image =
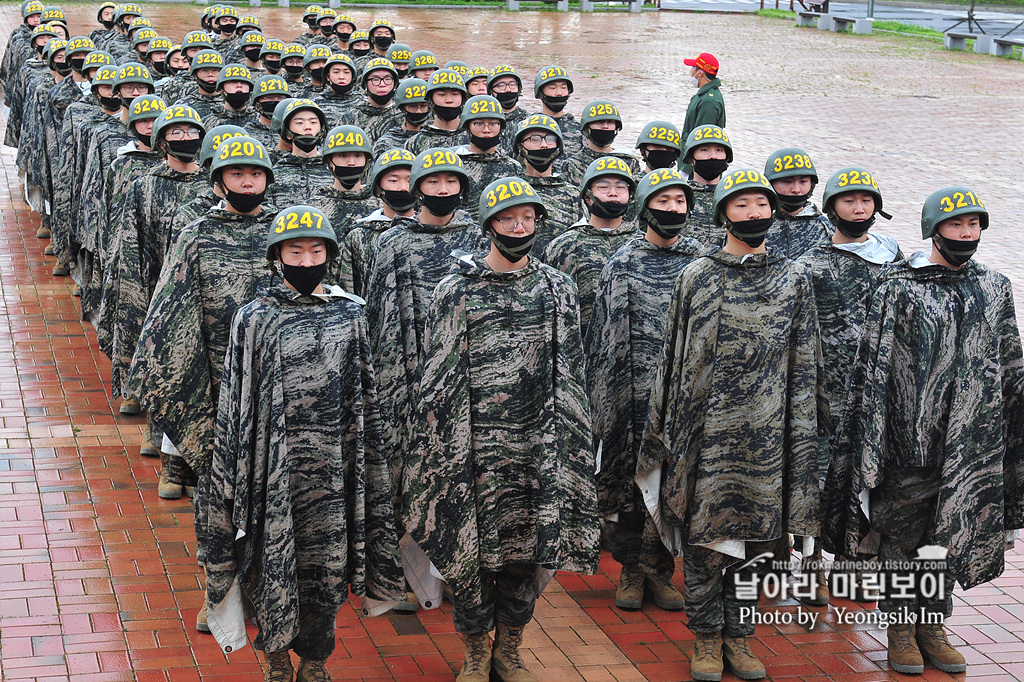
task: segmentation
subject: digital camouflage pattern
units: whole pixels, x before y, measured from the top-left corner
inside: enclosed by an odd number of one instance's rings
[[[263,123],[258,117],[244,126],[249,135],[263,144],[264,148],[271,157],[272,162],[276,162],[283,154],[277,147],[280,141],[280,137],[278,133],[272,131],[269,125]]]
[[[333,186],[334,178],[330,170],[326,165],[322,156],[300,157],[291,153],[285,153],[273,164],[274,181],[268,188],[268,200],[275,205],[283,207],[305,204],[313,197],[320,188]]]
[[[374,156],[377,157],[389,150],[399,148],[404,148],[411,138],[416,135],[418,131],[407,130],[401,127],[401,120],[398,124],[379,136],[373,144],[373,148]]]
[[[309,204],[320,209],[328,219],[335,233],[339,245],[352,228],[356,220],[372,213],[380,207],[380,201],[373,195],[371,186],[363,185],[357,190],[340,190],[331,185],[321,187],[317,190]]]
[[[856,550],[862,538],[859,501],[860,491],[886,487],[890,479],[930,467],[939,468],[935,510],[929,536],[934,544],[947,548],[946,570],[965,590],[999,576],[1004,568],[1004,530],[1024,528],[1024,366],[1010,280],[973,259],[957,270],[929,263],[927,254],[919,253],[884,270],[870,305],[854,368],[836,474],[849,476],[854,484],[845,491],[836,491],[829,480],[823,512],[826,546]],[[872,504],[871,526],[885,536],[903,533],[895,508],[884,514]]]
[[[517,104],[516,108],[511,111],[503,111],[505,124],[500,134],[501,142],[498,149],[504,154],[510,157],[514,157],[515,153],[514,144],[514,139],[520,123],[532,114],[527,111]]]
[[[533,259],[522,269],[507,273],[494,273],[480,257],[460,259],[458,271],[439,283],[429,313],[429,345],[424,357],[414,444],[410,452],[405,511],[406,529],[452,588],[457,605],[482,603],[482,573],[517,563],[535,564],[542,568],[594,574],[600,555],[593,474],[594,461],[575,288],[569,277]]]
[[[562,115],[554,119],[558,125],[564,142],[564,154],[569,157],[586,148],[583,138],[580,122],[574,115],[565,111]]]
[[[470,151],[468,145],[458,147],[454,150],[461,160],[464,169],[470,180],[467,204],[467,210],[476,222],[479,217],[479,204],[480,196],[485,188],[493,181],[508,176],[520,176],[523,172],[522,166],[499,150],[489,153],[475,153]]]
[[[726,239],[726,228],[715,225],[713,210],[714,206],[714,193],[717,185],[708,185],[690,180],[688,183],[693,192],[694,202],[689,214],[686,236],[695,239],[708,248],[722,247]],[[774,249],[774,244],[769,243]]]
[[[827,407],[823,391],[822,363],[811,279],[805,269],[770,249],[765,253],[739,257],[717,250],[689,264],[677,280],[668,313],[665,339],[653,382],[649,415],[636,468],[636,480],[665,545],[677,555],[695,544],[722,553],[717,542],[774,540],[786,533],[815,536],[818,530],[819,494],[818,463],[824,448]]]
[[[81,183],[87,158],[89,135],[98,122],[108,117],[101,109],[93,95],[89,94],[82,100],[69,106],[65,113],[59,140],[59,147],[61,151],[61,162],[53,182],[53,199],[51,203],[51,244],[59,263],[69,263],[76,261],[79,245],[77,239],[71,236],[72,217],[77,215],[81,192]]]
[[[199,89],[193,76],[186,71],[176,75],[162,87],[161,96],[169,106],[176,104],[186,99],[199,92]]]
[[[341,124],[342,118],[359,105],[365,103],[365,97],[354,88],[347,95],[339,95],[328,87],[320,94],[315,97],[314,101],[321,109],[326,117],[328,130]]]
[[[376,252],[376,244],[379,237],[393,225],[393,219],[385,216],[382,209],[377,209],[373,213],[355,220],[347,235],[339,242],[339,256],[335,278],[344,289],[366,299],[370,275]]]
[[[813,203],[809,203],[795,216],[780,210],[776,211],[773,223],[766,236],[766,243],[794,260],[798,259],[806,252],[823,242],[829,242],[836,229],[827,217],[823,215]]]
[[[417,155],[429,148],[438,147],[455,148],[469,143],[468,134],[460,129],[449,131],[443,130],[432,125],[428,124],[421,127],[420,131],[409,139],[405,145],[406,149]]]
[[[205,216],[208,211],[221,202],[222,197],[215,194],[211,187],[207,186],[188,202],[179,206],[170,222],[170,236],[169,243],[173,243],[180,231],[199,218]]]
[[[607,153],[594,151],[587,145],[570,154],[567,144],[561,161],[555,161],[559,173],[565,178],[566,182],[575,187],[578,193],[581,188],[583,177],[590,163],[602,157],[609,156],[621,159],[627,164],[634,179],[638,181],[642,176],[640,163],[634,155],[628,152],[617,150]]]
[[[567,183],[561,175],[554,173],[549,177],[538,177],[521,174],[521,177],[528,181],[545,207],[547,215],[531,252],[535,257],[542,258],[549,243],[567,231],[579,220],[582,214],[578,188]]]
[[[340,118],[340,125],[354,125],[362,129],[366,134],[372,146],[376,140],[394,127],[402,124],[404,116],[399,109],[392,104],[384,108],[374,106],[367,100],[363,100],[342,114]]]
[[[27,182],[36,185],[40,185],[39,169],[33,165],[36,159],[44,155],[43,145],[45,137],[43,129],[44,122],[43,113],[48,111],[48,91],[55,86],[54,78],[48,70],[31,77],[25,85],[20,123],[19,142],[16,157],[17,166],[20,174],[27,175]]]
[[[596,290],[593,311],[585,337],[587,380],[592,411],[595,449],[601,443],[601,469],[596,478],[600,514],[603,519],[612,515],[647,510],[633,481],[642,434],[649,415],[649,400],[654,373],[665,337],[666,316],[670,306],[675,283],[683,269],[703,252],[703,247],[694,240],[682,236],[670,247],[660,247],[638,236],[622,246],[603,268]]]
[[[207,130],[211,130],[217,126],[226,124],[237,125],[248,130],[252,124],[259,118],[258,114],[251,106],[247,106],[243,109],[239,111],[229,111],[225,105],[222,103],[213,108],[210,114],[203,118],[203,123]]]
[[[217,110],[223,110],[223,97],[219,94],[209,95],[199,90],[198,85],[193,93],[179,96],[178,100],[175,104],[192,107],[203,121],[210,117]]]
[[[256,299],[238,310],[232,322],[222,378],[210,488],[206,562],[208,593],[212,606],[222,602],[237,574],[243,591],[253,603],[260,629],[259,644],[267,652],[289,648],[300,632],[300,610],[313,603],[321,610],[341,608],[351,592],[370,599],[397,601],[406,597],[387,465],[384,455],[366,322],[360,303],[336,289],[322,297],[305,297],[282,285],[260,291]],[[240,543],[235,540],[239,528],[246,533]]]
[[[9,84],[9,91],[6,98],[10,110],[7,114],[7,124],[4,142],[6,146],[15,147],[19,146],[26,99],[30,91],[30,83],[48,72],[47,66],[35,56],[33,51],[33,56],[24,62],[20,70],[14,75],[13,82]]]
[[[576,282],[580,307],[581,333],[588,328],[597,287],[603,268],[620,247],[639,235],[636,224],[623,222],[616,230],[605,230],[593,227],[583,222],[578,222],[566,232],[550,242],[544,253],[543,261],[570,276]]]
[[[479,225],[464,211],[458,210],[446,226],[424,225],[414,218],[396,218],[393,226],[378,239],[368,287],[367,316],[377,372],[377,383],[385,434],[390,440],[388,453],[393,487],[397,495],[405,455],[409,450],[413,420],[417,412],[421,361],[427,349],[427,314],[436,285],[451,271],[454,263],[451,253],[458,250],[474,253],[487,253],[490,243],[481,233]]]

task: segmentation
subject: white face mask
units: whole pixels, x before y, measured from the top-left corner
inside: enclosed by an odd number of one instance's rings
[[[691,75],[689,78],[690,82],[695,88],[699,88],[700,86],[699,81],[697,77]]]

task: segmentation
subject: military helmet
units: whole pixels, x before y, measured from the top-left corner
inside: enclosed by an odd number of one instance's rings
[[[226,18],[233,18],[237,20],[240,16],[238,11],[234,6],[228,5],[222,5],[220,11],[214,20],[214,25],[218,24]]]
[[[138,16],[129,23],[127,30],[129,37],[136,31],[143,28],[154,28],[153,22],[149,19],[143,16]]]
[[[273,134],[280,135],[282,128],[285,110],[289,105],[299,98],[288,97],[279,102],[276,107],[273,115],[271,118],[271,123],[270,127]]]
[[[182,45],[183,51],[191,48],[212,49],[212,42],[208,34],[204,31],[193,31],[186,34],[183,40]]]
[[[436,173],[445,172],[452,173],[460,177],[460,191],[463,203],[468,201],[470,179],[463,166],[462,159],[449,148],[440,148],[434,147],[425,150],[416,156],[411,168],[410,183],[410,191],[416,196],[420,183],[428,176]]]
[[[260,58],[268,54],[275,54],[279,56],[283,55],[286,45],[281,40],[275,39],[266,39],[265,43],[261,46]]]
[[[297,205],[281,210],[270,223],[266,251],[267,261],[276,261],[275,247],[282,243],[293,239],[310,238],[319,238],[324,240],[328,251],[328,261],[335,259],[338,254],[338,247],[337,238],[329,219],[320,209],[307,205]]]
[[[772,215],[778,210],[779,205],[776,193],[765,175],[753,169],[737,169],[724,174],[715,189],[713,201],[713,211],[714,221],[717,226],[723,226],[725,222],[725,209],[727,201],[733,196],[753,191],[765,194],[769,201]]]
[[[399,79],[399,75],[392,62],[385,58],[381,57],[375,57],[367,62],[363,67],[363,72],[360,80],[360,84],[365,90],[368,78],[371,72],[375,71],[384,70],[390,73],[397,84]]]
[[[658,145],[670,148],[677,152],[677,156],[682,153],[681,139],[681,135],[677,127],[668,121],[651,121],[645,125],[637,139],[636,148],[641,148],[641,145],[648,144]]]
[[[465,97],[468,93],[462,78],[457,72],[451,70],[441,69],[432,74],[427,86],[426,93],[428,100],[433,92],[446,89],[457,90],[461,92]]]
[[[337,27],[337,25],[342,23],[346,23],[352,26],[354,31],[356,28],[356,23],[354,17],[348,14],[338,13],[335,17],[334,25]]]
[[[378,19],[373,22],[368,30],[368,34],[372,34],[378,28],[384,27],[389,31],[393,39],[396,38],[396,32],[391,22],[385,19]]]
[[[351,72],[353,82],[355,79],[358,71],[353,60],[349,55],[342,53],[334,53],[328,58],[324,68],[325,77],[330,74],[332,67],[336,65],[341,65],[349,68]]]
[[[456,71],[465,78],[465,77],[469,70],[469,66],[465,62],[458,60],[450,60],[443,65],[443,68],[454,70]]]
[[[308,68],[310,64],[316,61],[322,60],[326,61],[333,53],[329,47],[322,45],[310,45],[305,51],[303,58],[303,66]]]
[[[807,176],[811,177],[813,183],[817,185],[818,177],[815,168],[811,159],[804,150],[798,148],[790,147],[778,150],[768,157],[765,164],[764,173],[770,182],[785,178]]]
[[[364,42],[369,42],[369,32],[365,30],[354,30],[350,37],[349,42],[350,46],[357,42],[366,41]]]
[[[427,68],[439,68],[439,64],[434,54],[428,50],[419,50],[411,53],[410,69],[414,71]]]
[[[306,48],[304,45],[297,43],[288,43],[282,52],[282,61],[287,58],[294,57],[299,57],[305,60]]]
[[[96,22],[102,22],[102,14],[105,9],[110,8],[116,10],[118,4],[109,0],[106,0],[100,4],[97,10],[96,17]]]
[[[320,13],[319,11],[317,22],[323,21],[325,19],[332,19],[332,26],[333,24],[333,20],[337,17],[337,12],[333,8],[327,7],[329,8],[321,8]]]
[[[314,16],[318,17],[322,9],[319,5],[310,5],[306,7],[302,17],[304,21],[307,17]]]
[[[497,99],[489,95],[477,95],[470,98],[463,106],[463,110],[461,116],[461,125],[463,129],[468,131],[470,122],[474,120],[495,119],[500,121],[502,131],[506,125],[506,119],[503,113],[501,104]]]
[[[128,109],[128,114],[127,123],[130,129],[135,122],[155,119],[165,110],[167,106],[163,99],[159,96],[154,94],[140,95],[134,99]]]
[[[836,171],[830,177],[826,183],[823,194],[823,212],[828,213],[833,210],[834,201],[839,195],[850,192],[859,191],[871,194],[874,198],[874,210],[877,214],[883,211],[883,201],[877,182],[871,173],[860,167],[848,167]]]
[[[945,220],[962,215],[977,214],[982,231],[989,227],[989,216],[988,212],[978,195],[969,188],[962,186],[950,186],[932,193],[925,201],[922,210],[921,218],[922,238],[927,239],[934,237],[938,233],[939,225]]]
[[[211,49],[204,49],[197,53],[193,58],[190,67],[190,73],[195,74],[198,70],[209,68],[220,70],[224,67],[224,57],[218,52]]]
[[[616,124],[616,130],[622,130],[622,119],[615,104],[607,100],[594,100],[584,107],[582,116],[580,120],[580,126],[584,131],[589,123],[600,121],[614,121]]]
[[[637,186],[636,197],[638,210],[642,217],[647,208],[647,203],[650,199],[664,190],[673,187],[681,188],[685,194],[687,205],[687,215],[692,212],[694,205],[694,194],[686,179],[678,170],[669,168],[661,168],[652,171],[643,176]]]
[[[512,76],[518,84],[520,92],[522,89],[522,80],[513,66],[507,64],[503,64],[492,68],[488,76],[487,85],[488,92],[490,92],[493,82],[499,78],[506,76]]]
[[[140,45],[144,44],[148,45],[150,41],[158,37],[157,32],[151,28],[143,28],[143,29],[136,31],[131,42],[132,49],[137,49]]]
[[[51,22],[66,23],[66,20],[64,12],[62,8],[58,6],[50,6],[44,8],[41,19],[41,23],[49,23]]]
[[[514,145],[517,149],[523,139],[532,131],[554,134],[557,139],[557,147],[559,151],[559,156],[564,150],[564,140],[560,129],[555,119],[543,114],[531,114],[520,122],[517,128],[514,139]]]
[[[93,41],[88,36],[77,36],[72,38],[67,42],[66,51],[67,55],[70,55],[82,52],[88,53],[96,49]]]
[[[262,97],[270,95],[284,95],[286,99],[290,97],[290,90],[287,81],[279,75],[268,74],[260,77],[255,81],[251,95],[251,99],[254,103]]]
[[[637,183],[627,163],[618,157],[610,156],[603,156],[591,162],[585,172],[580,186],[581,190],[581,196],[585,195],[593,181],[603,177],[616,177],[626,180],[629,187],[630,197],[636,194]]]
[[[279,133],[283,135],[288,129],[292,117],[301,111],[313,111],[317,116],[320,122],[322,135],[327,130],[327,122],[325,114],[317,103],[310,99],[304,98],[296,99],[294,98],[283,101],[280,103],[275,111],[275,119],[278,111],[282,111],[281,125]],[[282,104],[286,101],[288,102],[283,107]]]
[[[544,86],[550,83],[561,81],[565,81],[568,86],[568,90],[571,95],[574,91],[574,86],[573,82],[566,71],[561,67],[553,65],[542,69],[535,75],[534,92],[534,96],[539,99]]]
[[[262,32],[261,23],[259,17],[249,14],[240,16],[237,30],[241,32],[244,29],[252,29],[256,32]],[[244,34],[248,35],[252,31],[246,30]]]
[[[83,74],[92,68],[97,68],[109,65],[113,65],[113,58],[109,53],[99,50],[93,50],[86,55],[82,70]]]
[[[232,63],[222,68],[217,80],[217,88],[221,89],[224,84],[228,82],[240,82],[248,84],[253,89],[254,83],[251,71],[243,65]]]
[[[115,20],[122,18],[125,16],[141,16],[145,13],[140,5],[133,3],[126,3],[115,7]]]
[[[222,132],[220,141],[215,145],[209,170],[211,179],[215,183],[220,181],[220,175],[224,168],[235,166],[254,166],[264,169],[267,174],[267,186],[274,181],[273,166],[269,154],[262,143],[247,134],[236,136]]]
[[[106,85],[114,86],[114,82],[117,76],[118,71],[117,67],[111,64],[107,64],[99,67],[90,81],[90,88],[92,93],[96,94],[99,86]]]
[[[116,92],[122,85],[132,83],[143,84],[149,86],[151,93],[154,88],[154,82],[148,67],[138,62],[128,62],[119,66],[114,86]]]
[[[175,53],[182,54],[182,46],[179,44],[175,44],[168,50],[166,59],[169,60]]]
[[[466,74],[464,74],[464,83],[468,84],[472,80],[479,78],[488,78],[491,70],[486,67],[479,66],[477,67],[473,67],[467,70]]]
[[[41,15],[45,8],[41,2],[31,1],[22,4],[22,14],[23,20],[27,20],[30,15],[39,14]]]
[[[725,148],[727,164],[733,162],[733,150],[727,134],[722,128],[709,124],[696,127],[689,134],[683,147],[682,164],[693,164],[693,151],[700,147],[709,144],[716,144]]]
[[[327,134],[325,146],[323,150],[323,158],[333,154],[348,152],[361,152],[365,154],[368,164],[373,158],[373,152],[370,139],[362,128],[352,125],[341,125],[333,128]]]
[[[410,65],[412,60],[412,51],[409,45],[401,43],[394,43],[389,48],[385,57],[395,65],[403,64]]]
[[[535,206],[538,224],[544,220],[547,216],[547,211],[541,199],[531,185],[524,179],[507,175],[488,184],[481,193],[479,201],[479,220],[482,232],[486,237],[491,229],[490,220],[502,211],[513,207],[531,204]],[[541,229],[539,224],[536,229]]]
[[[176,104],[167,107],[155,120],[151,134],[152,147],[157,148],[158,142],[162,140],[162,136],[166,129],[173,125],[180,124],[187,124],[199,128],[201,132],[201,138],[205,137],[206,129],[199,114],[192,107]]]
[[[50,39],[44,48],[42,54],[42,58],[51,70],[56,70],[55,62],[54,59],[57,53],[66,50],[67,41],[59,39]]]
[[[158,36],[150,40],[148,47],[147,54],[151,54],[155,52],[166,52],[169,54],[173,50],[174,46],[170,39]]]
[[[53,39],[59,38],[57,34],[48,24],[41,23],[33,28],[30,34],[30,43],[34,43],[35,39],[41,36],[47,36]]]
[[[394,101],[396,106],[400,106],[408,104],[427,103],[426,94],[427,82],[418,78],[408,78],[401,81],[396,90]]]
[[[376,160],[373,165],[371,173],[370,180],[372,190],[375,195],[379,187],[380,180],[389,172],[397,168],[406,168],[411,170],[416,157],[410,151],[400,147],[388,150],[381,154]]]
[[[262,49],[266,42],[266,37],[261,32],[253,30],[255,31],[250,31],[244,34],[242,38],[242,49],[249,48],[257,46],[261,48],[261,55],[262,53]]]

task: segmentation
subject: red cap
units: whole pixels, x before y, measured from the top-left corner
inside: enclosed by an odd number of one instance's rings
[[[716,76],[719,69],[719,62],[711,53],[701,53],[694,59],[685,59],[684,64],[688,66],[695,66],[710,76]]]

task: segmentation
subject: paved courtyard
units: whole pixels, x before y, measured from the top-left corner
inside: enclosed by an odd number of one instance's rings
[[[394,21],[403,42],[433,48],[440,58],[487,64],[514,63],[529,83],[537,69],[552,62],[565,66],[577,81],[571,110],[598,96],[615,100],[627,119],[620,143],[630,145],[645,121],[662,117],[680,124],[691,93],[681,59],[706,50],[719,56],[737,167],[760,167],[771,150],[797,145],[808,150],[824,177],[842,165],[861,164],[875,173],[894,219],[878,228],[898,238],[907,254],[919,247],[919,206],[929,191],[953,183],[974,187],[992,213],[992,226],[984,235],[978,258],[1010,275],[1024,305],[1024,163],[1024,63],[968,54],[952,54],[931,43],[888,36],[857,37],[797,29],[788,23],[755,17],[666,13],[578,15],[455,10],[444,12],[398,10],[381,13]],[[259,663],[250,646],[227,657],[192,626],[203,595],[189,501],[159,501],[156,490],[157,461],[138,456],[143,419],[121,417],[109,394],[110,364],[98,349],[94,331],[80,322],[69,278],[54,278],[35,233],[39,222],[22,200],[11,149],[0,150],[0,676],[4,681],[163,682],[261,679]],[[542,681],[687,681],[692,639],[683,617],[646,604],[642,612],[624,613],[613,606],[619,567],[605,555],[598,576],[559,575],[543,595],[527,634],[528,663]],[[348,605],[338,618],[338,648],[330,664],[336,680],[453,680],[462,652],[447,603],[441,610],[363,620]],[[799,624],[757,627],[755,647],[773,680],[861,682],[894,679],[885,664],[884,632],[868,626],[839,624],[835,607],[862,608],[839,599],[821,614],[812,633]],[[1019,541],[1002,578],[958,596],[951,629],[968,658],[970,680],[1024,679],[1024,543]],[[174,38],[195,25],[196,7],[160,4],[147,12],[159,27],[174,26]],[[300,31],[298,10],[259,9],[267,35],[292,36]],[[0,8],[0,34],[7,36],[18,20],[16,4]],[[73,35],[93,29],[90,9],[71,13]],[[762,605],[795,615],[795,601]],[[929,667],[923,679],[934,681],[952,678]],[[369,25],[369,10],[356,12],[360,25]]]

